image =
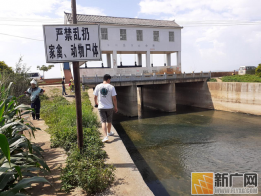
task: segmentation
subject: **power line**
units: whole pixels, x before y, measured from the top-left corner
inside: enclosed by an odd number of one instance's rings
[[[36,25],[24,25],[10,24],[0,24],[2,26],[27,26],[34,27],[38,27],[42,26],[42,24]]]
[[[193,26],[226,26],[245,25],[260,25],[261,23],[261,21],[255,21],[237,20],[209,20],[193,21],[189,21],[183,20],[185,21],[179,20],[175,20],[179,23],[183,25],[188,27]],[[33,22],[31,23],[39,22],[46,23],[50,22],[55,24],[56,23],[60,24],[63,19],[40,19],[22,18],[6,18],[0,17],[0,22],[10,21],[11,22]],[[5,24],[1,24],[1,25],[5,25]],[[7,25],[11,25],[9,24],[7,24]]]
[[[261,22],[249,23],[190,23],[176,22],[179,24],[185,27],[193,27],[210,26],[244,26],[257,25],[261,25]],[[39,27],[43,25],[44,24],[34,25],[28,25],[12,24],[0,24],[0,26],[12,26],[17,27],[22,26],[35,27]],[[56,24],[60,24],[62,23],[58,23]]]
[[[13,35],[1,33],[0,34],[3,35],[14,37],[26,39],[37,41],[44,41],[42,40],[31,38],[25,37]]]
[[[234,26],[251,25],[261,25],[261,21],[254,21],[232,20],[217,20],[219,21],[213,20],[203,20],[201,21],[177,21],[179,25],[180,24],[183,25],[187,27],[191,27],[206,26]]]
[[[221,26],[225,27],[240,26],[246,26],[257,25],[261,25],[261,24],[233,24],[235,25],[231,24],[209,24],[195,25],[185,25],[187,24],[183,25],[181,23],[181,26],[188,27],[197,27],[212,26],[218,26],[223,27]]]
[[[57,21],[55,22],[63,21],[63,18],[60,18],[54,19],[55,18],[45,19],[44,18],[40,19],[26,18],[6,18],[0,17],[0,20],[3,21],[15,21],[30,22],[45,21]]]

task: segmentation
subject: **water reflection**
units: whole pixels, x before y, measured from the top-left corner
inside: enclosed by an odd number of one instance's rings
[[[261,149],[261,118],[256,116],[218,111],[208,110],[190,107],[178,106],[176,113],[167,113],[146,109],[141,111],[141,117],[137,118],[130,118],[119,115],[115,115],[113,123],[131,156],[138,168],[147,184],[156,195],[190,195],[190,178],[191,172],[251,172],[261,172],[260,163],[261,159],[259,153]]]

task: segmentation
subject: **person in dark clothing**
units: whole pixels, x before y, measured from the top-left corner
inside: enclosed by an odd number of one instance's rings
[[[63,92],[62,90],[62,95],[67,95],[66,91],[64,90],[66,89],[65,86],[65,78],[63,78],[62,82],[62,86]]]
[[[37,88],[37,83],[34,79],[29,83],[31,83],[31,87],[24,93],[28,96],[30,96],[31,104],[31,109],[32,107],[34,109],[34,113],[33,111],[32,116],[33,120],[37,119],[38,121],[40,118],[40,109],[41,105],[39,96],[44,93],[44,90],[38,87]]]

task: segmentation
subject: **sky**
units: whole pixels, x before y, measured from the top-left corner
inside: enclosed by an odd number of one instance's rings
[[[105,15],[110,16],[152,19],[175,20],[175,22],[184,27],[182,30],[182,40],[181,59],[182,71],[188,72],[213,71],[231,71],[245,65],[256,66],[261,62],[261,16],[260,12],[261,4],[261,0],[151,0],[97,0],[93,1],[85,0],[77,0],[77,13],[82,14]],[[23,56],[23,63],[30,67],[32,72],[37,70],[37,65],[48,65],[45,60],[42,24],[63,24],[64,12],[71,12],[71,5],[69,0],[0,0],[0,61],[5,61],[8,66],[14,67],[20,56]],[[60,64],[55,64],[54,68],[45,74],[45,78],[61,78]],[[130,56],[126,56],[122,59],[128,64],[131,64],[134,58]],[[161,60],[164,58],[159,56],[155,57]]]

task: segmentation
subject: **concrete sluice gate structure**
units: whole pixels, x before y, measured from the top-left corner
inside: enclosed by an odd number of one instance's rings
[[[100,45],[101,53],[106,55],[106,59],[104,59],[100,67],[88,67],[89,62],[80,62],[80,65],[86,65],[80,68],[80,74],[82,83],[90,87],[95,87],[97,84],[102,82],[102,78],[104,74],[110,74],[112,78],[111,82],[116,88],[118,100],[118,104],[119,112],[128,116],[138,116],[138,104],[148,107],[168,112],[176,112],[176,83],[206,82],[212,73],[181,73],[181,30],[183,27],[179,26],[175,21],[163,20],[157,20],[133,18],[127,18],[104,16],[77,14],[77,24],[100,24]],[[124,55],[127,54],[132,54],[136,57],[132,65],[125,66],[122,60],[118,61],[118,55]],[[164,62],[159,63],[162,66],[154,66],[158,63],[153,63],[153,55],[164,54]],[[64,24],[72,24],[72,16],[69,12],[64,14]],[[64,70],[68,70],[68,65],[63,64]],[[69,69],[73,70],[70,62]]]

